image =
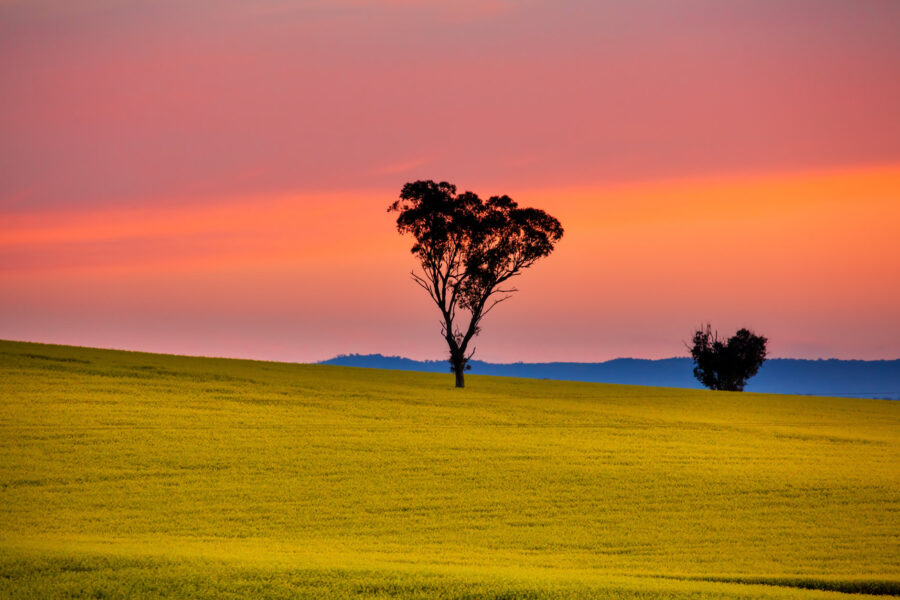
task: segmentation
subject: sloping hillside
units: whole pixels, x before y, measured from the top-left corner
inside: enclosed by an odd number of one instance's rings
[[[0,341],[0,595],[9,597],[532,598],[721,598],[844,597],[839,592],[900,593],[900,402],[746,394],[471,376],[466,390],[454,390],[449,375],[168,356]]]

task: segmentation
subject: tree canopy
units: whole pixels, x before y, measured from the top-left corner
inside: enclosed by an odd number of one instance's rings
[[[767,354],[767,338],[757,335],[744,328],[737,331],[735,335],[726,341],[718,339],[718,334],[712,332],[710,324],[695,331],[691,353],[695,366],[693,370],[694,376],[705,386],[712,390],[743,391],[748,379],[756,374],[763,363]]]
[[[427,292],[441,312],[441,333],[449,345],[451,370],[456,374],[456,387],[465,387],[463,374],[474,351],[470,346],[472,339],[479,333],[482,319],[499,303],[509,298],[516,290],[507,283],[541,258],[550,254],[564,233],[559,221],[542,210],[521,207],[508,196],[492,196],[486,202],[470,191],[457,194],[456,185],[428,180],[407,183],[403,186],[398,200],[389,205],[389,211],[398,213],[397,228],[401,234],[411,234],[415,240],[411,250],[420,263],[421,272],[412,272],[413,280]]]

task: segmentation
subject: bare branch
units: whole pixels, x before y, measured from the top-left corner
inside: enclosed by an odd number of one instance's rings
[[[513,296],[510,294],[507,295],[493,301],[493,303],[485,310],[481,313],[481,318],[483,318],[494,308],[499,304],[511,298]]]
[[[410,275],[415,283],[424,289],[434,301],[440,305],[440,303],[434,291],[429,282],[414,272],[411,271]]]
[[[499,288],[492,291],[491,294],[509,294],[514,293],[520,291],[516,288],[502,289],[500,289]]]

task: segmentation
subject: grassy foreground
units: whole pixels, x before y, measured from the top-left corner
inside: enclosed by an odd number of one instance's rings
[[[82,597],[309,598],[848,598],[844,593],[900,595],[900,402],[727,393],[470,376],[466,391],[452,389],[452,376],[261,362],[179,357],[0,341],[0,596],[14,598]]]

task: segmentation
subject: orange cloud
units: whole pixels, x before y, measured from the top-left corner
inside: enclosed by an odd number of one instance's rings
[[[508,192],[522,204],[544,208],[562,220],[567,233],[553,255],[528,271],[517,284],[523,292],[490,317],[479,345],[483,358],[592,360],[624,355],[665,356],[683,353],[679,342],[700,319],[710,319],[723,329],[754,324],[773,336],[773,351],[782,355],[900,356],[896,299],[900,294],[900,166],[887,167],[760,176],[737,176],[584,188],[473,190],[485,195]],[[408,280],[410,240],[399,237],[386,207],[396,191],[238,198],[220,202],[138,209],[116,209],[7,215],[0,222],[0,263],[4,292],[0,310],[19,315],[14,332],[42,314],[78,309],[79,319],[102,321],[110,311],[143,321],[156,313],[206,319],[212,314],[253,338],[252,320],[330,319],[341,331],[338,351],[376,350],[415,354],[415,348],[435,348],[429,301]],[[406,323],[409,339],[396,337],[398,323]]]
[[[356,251],[362,243],[375,250],[378,229],[370,226],[376,216],[389,225],[391,219],[383,213],[388,200],[371,194],[357,193],[231,199],[218,203],[167,205],[163,208],[115,209],[12,215],[0,220],[0,270],[20,274],[38,271],[109,269],[183,268],[204,269],[219,264],[271,263],[328,257],[332,260]]]

